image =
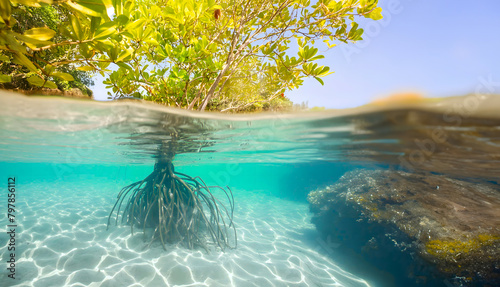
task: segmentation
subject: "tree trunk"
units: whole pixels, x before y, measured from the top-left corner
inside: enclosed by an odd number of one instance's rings
[[[188,110],[192,110],[196,102],[197,101],[199,100],[202,93],[204,89],[204,85],[202,85],[198,91],[196,96],[193,100],[188,106],[187,108]]]
[[[165,140],[161,143],[157,156],[158,156],[156,164],[163,165],[167,163],[171,163],[173,160],[175,156],[176,152],[176,144],[175,137],[171,140]]]
[[[231,48],[227,59],[225,65],[222,70],[217,77],[215,81],[211,86],[204,100],[202,105],[199,109],[200,111],[204,111],[205,110],[208,103],[212,98],[215,92],[215,91],[221,80],[224,75],[233,62],[234,58],[242,51],[241,46],[236,53],[234,51],[236,47],[237,41],[238,37],[239,38],[241,26],[240,28],[239,26],[238,31],[234,32],[232,41],[231,42]]]
[[[208,103],[212,98],[219,83],[229,67],[232,60],[228,59],[228,60],[223,69],[219,74],[216,79],[214,83],[213,83],[204,99],[203,103],[198,110],[203,111],[205,110]]]

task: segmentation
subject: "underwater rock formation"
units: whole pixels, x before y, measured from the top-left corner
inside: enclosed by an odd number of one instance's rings
[[[498,185],[487,182],[475,182],[449,178],[442,175],[427,173],[410,173],[393,170],[363,170],[357,169],[346,173],[333,185],[310,192],[308,198],[313,216],[313,222],[323,235],[339,238],[351,248],[355,249],[372,260],[379,262],[385,258],[400,266],[409,265],[404,272],[415,280],[425,284],[426,277],[435,277],[460,279],[459,285],[490,286],[500,286],[500,195]],[[432,270],[432,266],[437,267],[438,272]]]

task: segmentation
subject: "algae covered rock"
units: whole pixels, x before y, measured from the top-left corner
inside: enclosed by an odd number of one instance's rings
[[[460,278],[461,285],[477,285],[494,286],[500,283],[500,193],[498,185],[487,182],[475,182],[428,173],[410,173],[393,170],[363,170],[359,169],[346,173],[333,185],[310,192],[308,198],[313,216],[313,223],[324,236],[334,236],[349,244],[351,248],[357,248],[375,260],[388,256],[399,265],[411,265],[404,271],[424,283],[432,272],[431,267],[435,266],[439,273],[448,278]],[[403,252],[395,253],[394,247]]]

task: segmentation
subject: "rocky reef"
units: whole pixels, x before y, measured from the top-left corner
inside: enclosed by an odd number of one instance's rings
[[[398,268],[417,284],[431,284],[430,280],[444,281],[456,286],[500,286],[500,187],[494,183],[451,178],[439,174],[427,173],[412,173],[396,170],[368,170],[358,169],[345,173],[335,184],[309,192],[308,199],[313,216],[313,222],[322,235],[337,238],[382,268],[391,269]]]

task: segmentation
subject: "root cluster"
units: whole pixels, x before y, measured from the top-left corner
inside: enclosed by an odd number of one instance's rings
[[[154,241],[159,240],[164,248],[166,243],[181,243],[191,249],[202,246],[208,253],[210,243],[224,250],[228,248],[235,248],[237,243],[236,230],[233,222],[234,202],[233,194],[229,188],[225,189],[219,186],[207,186],[200,177],[192,177],[174,171],[174,167],[171,161],[157,163],[152,173],[142,181],[138,181],[126,186],[120,191],[116,202],[108,218],[108,228],[111,223],[113,216],[116,212],[115,224],[117,224],[121,214],[121,222],[130,225],[132,234],[134,233],[134,226],[142,229],[145,239],[150,235],[149,247]],[[229,202],[229,209],[212,194],[215,189],[221,190]]]

